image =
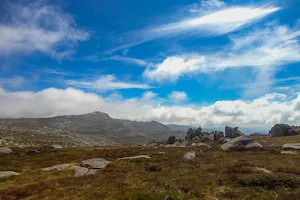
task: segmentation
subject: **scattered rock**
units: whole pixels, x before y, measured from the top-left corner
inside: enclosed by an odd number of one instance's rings
[[[167,141],[166,143],[169,144],[174,144],[176,141],[176,137],[174,136],[170,136]]]
[[[189,160],[194,161],[196,156],[196,155],[195,151],[192,151],[187,153],[183,156],[184,161],[185,160]]]
[[[95,169],[102,169],[106,167],[106,166],[111,162],[101,158],[93,158],[95,159],[90,159],[82,161],[81,164],[83,167],[87,167]]]
[[[194,130],[195,136],[196,137],[201,137],[202,133],[202,128],[200,127]]]
[[[220,140],[220,138],[224,137],[224,133],[223,132],[215,131],[213,133],[214,137],[214,141],[216,141]]]
[[[163,155],[167,154],[165,153],[167,152],[158,152],[158,154]]]
[[[233,128],[226,126],[225,129],[225,137],[234,138],[241,136],[245,135],[239,131],[238,128],[238,127]]]
[[[282,151],[279,153],[287,155],[292,155],[297,154],[295,152],[291,151]]]
[[[57,149],[62,149],[63,147],[62,146],[57,144],[54,144],[50,146],[50,148]]]
[[[260,167],[256,167],[251,169],[255,172],[261,172],[271,174],[272,172],[264,168]]]
[[[92,175],[97,174],[95,173],[99,170],[97,169],[89,169],[89,170],[85,175],[85,176]]]
[[[211,148],[210,145],[209,145],[205,143],[192,143],[191,146],[198,147],[204,147],[210,149]]]
[[[66,170],[70,168],[70,167],[74,165],[71,164],[58,164],[60,165],[55,165],[50,167],[44,168],[42,169],[45,171],[54,171],[52,170],[61,171]]]
[[[21,174],[13,171],[0,171],[0,178],[8,177],[13,176],[19,175]]]
[[[32,153],[37,153],[38,154],[42,152],[39,150],[31,150],[27,152]]]
[[[263,146],[257,142],[253,140],[253,138],[246,136],[241,136],[233,139],[222,145],[221,148],[225,151],[230,151],[247,150],[262,150],[263,148]]]
[[[117,160],[121,160],[132,159],[149,159],[152,157],[145,155],[137,155],[139,156],[126,157],[122,158],[118,158]]]
[[[283,150],[300,150],[300,143],[292,143],[288,144],[284,144],[282,147]]]
[[[273,126],[269,133],[270,136],[273,137],[287,136],[291,136],[299,134],[298,128],[296,127],[291,126],[286,124],[277,124]]]
[[[187,138],[185,139],[192,139],[196,136],[195,135],[194,129],[190,128],[189,129],[187,133]]]
[[[10,148],[6,147],[0,147],[0,154],[8,154],[12,153],[12,150]]]
[[[89,171],[89,169],[84,167],[75,166],[71,166],[73,167],[70,167],[70,169],[75,171],[75,175],[73,176],[77,177],[80,177],[86,175]]]
[[[62,146],[57,144],[53,144],[51,145],[47,144],[43,146],[46,148],[50,148],[57,149],[61,149],[62,147]]]
[[[224,144],[230,141],[232,139],[226,138],[222,137],[224,138],[220,138],[218,142],[222,144]]]

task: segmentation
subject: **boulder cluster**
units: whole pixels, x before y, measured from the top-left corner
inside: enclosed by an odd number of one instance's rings
[[[219,139],[224,137],[224,133],[220,131],[213,131],[210,133],[204,131],[203,132],[201,127],[194,129],[190,128],[187,133],[186,139],[189,140],[200,140],[207,139],[211,140],[218,141]]]
[[[239,132],[238,127],[233,128],[226,126],[225,129],[225,137],[231,138],[235,138],[241,136],[245,135],[240,131]]]
[[[269,136],[271,137],[275,137],[288,136],[299,135],[300,133],[300,127],[287,125],[288,124],[276,124],[276,126],[275,124],[271,130],[270,129]]]

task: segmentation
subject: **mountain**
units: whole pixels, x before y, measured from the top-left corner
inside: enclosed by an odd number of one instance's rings
[[[53,143],[61,144],[66,146],[103,145],[118,145],[141,144],[146,142],[154,138],[165,139],[169,136],[183,134],[179,131],[172,131],[172,129],[165,125],[155,121],[147,122],[142,122],[118,119],[111,118],[108,114],[99,112],[90,113],[81,115],[70,115],[47,118],[32,118],[10,119],[0,119],[0,144],[3,143],[21,145],[25,146],[30,145]]]

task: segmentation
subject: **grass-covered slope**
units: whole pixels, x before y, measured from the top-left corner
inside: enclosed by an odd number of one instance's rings
[[[174,148],[154,147],[107,147],[99,149],[79,148],[71,148],[59,150],[52,150],[42,149],[40,154],[27,152],[30,149],[13,149],[15,153],[0,157],[0,170],[11,170],[22,173],[21,175],[0,180],[0,199],[89,199],[157,199],[239,199],[243,200],[250,199],[284,199],[291,200],[300,198],[300,154],[290,155],[280,154],[280,143],[291,142],[300,142],[300,136],[279,138],[255,138],[259,141],[265,141],[266,150],[260,151],[223,152],[219,149],[220,144],[213,142],[209,142],[213,149],[205,150],[198,147]],[[72,171],[56,172],[45,172],[40,169],[58,164],[69,163],[79,164],[82,160],[99,157],[112,161],[105,169],[99,171],[94,175],[75,178]],[[192,150],[196,150],[196,161],[188,162],[182,160],[183,155]],[[143,154],[151,156],[151,159],[124,160],[115,160],[121,157],[140,155]],[[272,172],[268,173],[251,170],[259,166]]]

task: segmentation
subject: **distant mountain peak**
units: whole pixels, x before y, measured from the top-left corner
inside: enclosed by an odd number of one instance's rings
[[[99,111],[95,111],[95,112],[88,113],[85,115],[95,115],[104,117],[109,118],[111,117],[106,113],[104,113]]]

